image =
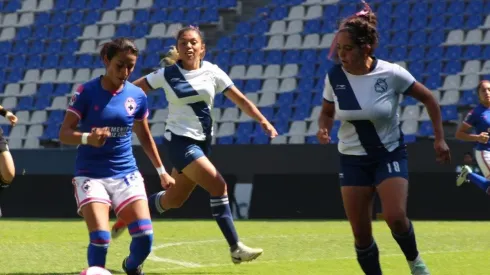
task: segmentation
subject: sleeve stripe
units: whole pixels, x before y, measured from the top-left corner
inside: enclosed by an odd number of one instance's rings
[[[143,121],[146,117],[147,119],[149,115],[149,111],[148,108],[142,118],[135,118],[135,120],[139,121]]]
[[[222,92],[223,93],[224,93],[230,89],[232,87],[236,85],[233,83],[231,84],[225,88]]]
[[[403,93],[403,94],[407,94],[405,93],[409,92],[416,82],[417,81],[413,81]]]

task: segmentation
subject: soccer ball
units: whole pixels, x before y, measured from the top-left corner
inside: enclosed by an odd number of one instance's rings
[[[109,271],[103,268],[99,267],[90,267],[88,268],[83,270],[80,274],[81,275],[112,275]]]

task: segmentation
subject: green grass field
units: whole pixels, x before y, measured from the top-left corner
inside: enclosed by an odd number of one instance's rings
[[[265,248],[264,255],[252,263],[233,265],[225,242],[214,221],[155,221],[154,226],[155,236],[154,249],[145,265],[145,274],[292,274],[297,275],[330,274],[353,275],[362,274],[355,258],[349,223],[342,221],[237,221],[237,227],[242,239],[247,245]],[[16,220],[0,219],[0,274],[78,274],[86,266],[86,249],[88,241],[88,235],[83,221],[73,220],[68,221]],[[490,274],[490,251],[489,222],[420,222],[414,221],[420,250],[434,275],[467,275]],[[379,246],[384,274],[409,274],[406,262],[384,222],[375,222],[374,226],[375,236]],[[121,274],[120,264],[128,252],[130,237],[126,235],[112,242],[108,255],[107,266],[114,274]]]

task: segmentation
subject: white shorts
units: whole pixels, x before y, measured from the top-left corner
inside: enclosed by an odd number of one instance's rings
[[[74,186],[78,212],[81,216],[81,208],[88,203],[97,202],[108,204],[113,208],[116,215],[127,205],[137,200],[147,200],[146,190],[143,177],[138,170],[127,175],[123,178],[105,178],[97,179],[81,176],[73,178],[72,182]]]
[[[488,178],[490,175],[490,151],[483,151],[475,150],[475,158],[479,167],[482,172],[484,176],[484,177]]]

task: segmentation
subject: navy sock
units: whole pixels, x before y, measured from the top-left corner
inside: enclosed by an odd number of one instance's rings
[[[212,214],[219,226],[230,247],[235,246],[238,242],[238,236],[234,225],[233,218],[229,204],[228,196],[224,195],[219,197],[210,197],[210,203]]]
[[[490,185],[490,182],[484,177],[475,173],[469,173],[467,177],[470,181],[486,192],[489,193],[489,191],[488,189]]]
[[[406,232],[401,234],[393,232],[392,233],[393,238],[394,238],[399,245],[405,256],[408,261],[412,261],[416,259],[419,254],[418,250],[417,249],[417,245],[414,231],[413,226],[411,221],[409,221],[409,230]]]
[[[130,254],[126,262],[126,268],[129,270],[134,270],[145,261],[149,254],[150,254],[153,240],[153,230],[151,220],[147,219],[141,219],[143,220],[138,220],[128,225],[128,231],[132,237],[132,241],[130,247]]]
[[[89,233],[90,241],[87,252],[87,256],[88,262],[89,267],[96,266],[101,267],[105,267],[107,253],[110,241],[110,232],[106,231],[95,231]]]
[[[165,193],[165,191],[160,191],[160,192],[152,194],[149,198],[148,200],[149,208],[151,212],[156,213],[162,214],[165,210],[161,205],[160,203],[160,199]]]
[[[381,275],[382,273],[380,264],[379,259],[379,251],[376,243],[373,238],[373,241],[371,245],[365,248],[360,248],[356,246],[357,259],[362,269],[366,275]]]

